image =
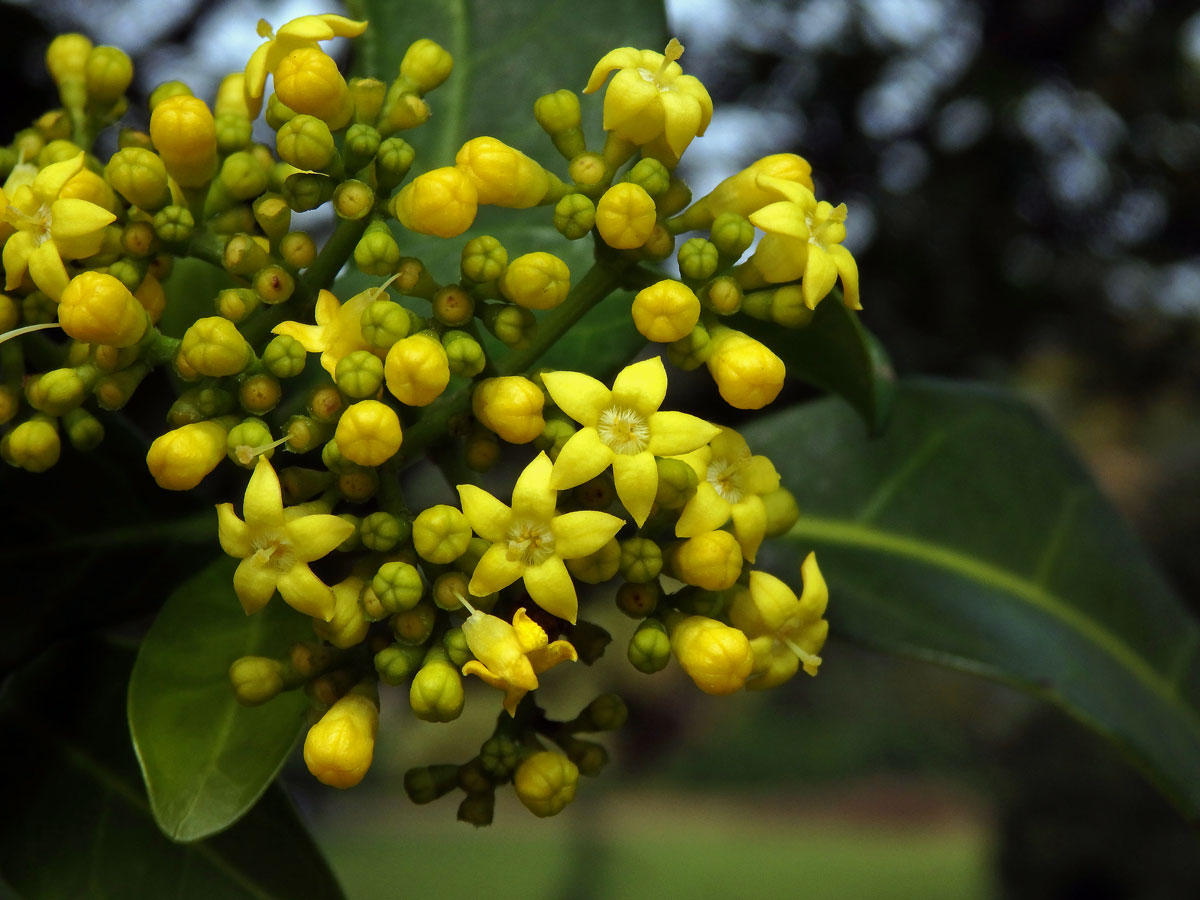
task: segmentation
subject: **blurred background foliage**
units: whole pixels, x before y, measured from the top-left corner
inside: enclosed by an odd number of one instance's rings
[[[669,26],[688,48],[682,65],[705,82],[718,110],[708,134],[689,149],[686,174],[698,195],[759,155],[793,149],[812,162],[820,197],[849,204],[848,243],[860,264],[866,323],[890,350],[898,371],[983,379],[1015,386],[1058,422],[1193,608],[1200,593],[1200,353],[1200,15],[1195,4],[1129,0],[804,0],[669,2]],[[618,658],[631,626],[617,616],[611,658],[559,699],[570,708],[595,688],[630,685],[631,721],[611,747],[618,767],[559,819],[545,824],[502,802],[491,830],[468,834],[443,804],[414,809],[398,791],[407,766],[457,757],[465,731],[488,732],[489,719],[468,716],[453,735],[386,707],[376,766],[363,786],[345,796],[317,788],[300,768],[286,778],[351,897],[447,895],[483,886],[495,897],[574,896],[739,896],[782,890],[813,897],[1175,898],[1200,895],[1197,837],[1110,747],[1059,714],[1005,688],[928,666],[876,656],[832,639],[820,678],[722,702],[699,694],[679,678],[642,679]],[[134,56],[141,99],[161,79],[183,77],[203,97],[259,43],[252,24],[260,14],[276,24],[313,9],[294,3],[86,3],[76,0],[0,5],[0,64],[6,82],[3,133],[10,134],[56,102],[40,58],[52,33],[79,29]],[[521,148],[549,159],[548,146]]]

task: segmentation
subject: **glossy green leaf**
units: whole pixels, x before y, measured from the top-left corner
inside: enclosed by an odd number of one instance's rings
[[[843,398],[858,411],[873,434],[882,431],[889,417],[895,385],[895,375],[885,350],[875,337],[864,328],[857,313],[845,307],[840,301],[840,292],[836,291],[827,300],[819,304],[810,323],[802,329],[787,329],[744,316],[739,317],[736,327],[770,346],[785,362],[788,374]]]
[[[1200,626],[1182,605],[1122,521],[1060,439],[1028,406],[1008,394],[994,389],[916,381],[898,390],[891,424],[882,439],[866,440],[861,424],[845,405],[829,400],[784,411],[745,430],[750,443],[777,461],[785,484],[795,493],[803,515],[785,539],[790,555],[769,554],[768,565],[797,578],[801,556],[814,548],[831,588],[830,629],[874,646],[1011,682],[1048,699],[1117,743],[1194,821],[1200,817]]]
[[[273,788],[248,816],[224,834],[193,844],[172,843],[156,827],[141,782],[124,719],[126,688],[134,652],[94,641],[80,644],[60,644],[9,680],[0,698],[0,730],[4,735],[4,749],[0,753],[0,793],[4,798],[4,814],[0,819],[0,876],[26,900],[49,898],[179,898],[183,900],[296,900],[338,900],[342,895],[335,879],[280,788]]]
[[[235,701],[227,674],[231,662],[244,655],[283,656],[292,643],[312,636],[310,620],[292,610],[278,597],[253,616],[245,616],[231,585],[236,560],[223,557],[173,592],[143,640],[129,685],[128,716],[134,744],[147,787],[154,816],[165,834],[177,841],[193,841],[221,831],[245,814],[271,783],[292,748],[308,707],[307,698],[299,691],[286,692],[260,707],[246,708]]]

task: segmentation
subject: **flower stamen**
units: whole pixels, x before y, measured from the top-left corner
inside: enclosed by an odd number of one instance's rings
[[[624,455],[631,455],[644,451],[649,444],[650,430],[646,419],[636,412],[625,407],[612,406],[601,412],[597,424],[597,432],[602,442],[616,453]]]

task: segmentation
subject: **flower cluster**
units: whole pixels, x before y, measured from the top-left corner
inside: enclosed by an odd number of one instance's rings
[[[363,35],[368,23],[315,14],[258,30],[264,41],[241,71],[226,77],[211,105],[179,81],[160,85],[150,97],[149,131],[122,128],[108,160],[94,156],[95,137],[123,115],[133,66],[121,51],[65,34],[46,53],[62,102],[0,151],[0,239],[6,291],[0,298],[0,458],[32,473],[53,468],[66,440],[78,453],[93,449],[143,381],[170,373],[180,387],[145,455],[149,476],[167,491],[190,491],[220,471],[245,481],[242,502],[216,505],[215,540],[238,562],[229,597],[252,616],[275,596],[312,622],[313,638],[282,658],[242,657],[229,669],[233,692],[245,704],[266,703],[283,691],[306,689],[318,716],[303,745],[313,776],[339,789],[355,785],[368,773],[379,723],[379,685],[407,686],[411,712],[425,722],[451,722],[463,712],[469,675],[495,689],[485,701],[502,708],[494,733],[467,762],[411,769],[405,787],[417,803],[461,789],[460,819],[490,822],[496,787],[508,784],[536,816],[555,815],[608,760],[605,747],[578,735],[618,728],[626,716],[621,699],[605,693],[568,721],[551,721],[536,703],[539,680],[597,660],[612,636],[586,618],[584,585],[607,584],[631,626],[626,655],[640,673],[659,672],[672,660],[710,695],[777,686],[801,670],[816,675],[826,632],[826,584],[812,554],[803,562],[801,593],[753,565],[765,538],[788,531],[799,513],[774,464],[727,426],[672,407],[663,358],[684,371],[706,365],[724,401],[739,409],[761,409],[781,391],[786,367],[774,350],[735,327],[743,315],[798,329],[841,279],[843,302],[858,308],[858,269],[843,243],[847,208],[816,200],[808,163],[791,153],[762,158],[695,202],[675,167],[714,114],[705,86],[681,70],[678,40],[661,53],[620,47],[599,60],[583,93],[603,90],[604,147],[588,150],[579,95],[564,89],[537,99],[532,112],[560,157],[560,173],[492,136],[474,136],[450,159],[424,159],[410,179],[417,152],[400,134],[429,120],[432,91],[453,75],[451,54],[427,38],[409,46],[395,80],[344,76],[321,42]],[[628,313],[652,352],[616,372],[533,368],[544,352],[603,298],[622,288],[634,294]],[[508,248],[487,233],[462,238],[457,272],[435,271],[405,252],[411,232],[453,241],[472,229],[480,204],[530,211],[570,241],[594,237],[595,265],[579,278],[560,254],[537,247]],[[191,287],[171,273],[182,259],[198,260],[226,278],[205,313],[165,328]],[[419,461],[432,461],[444,477],[443,502],[413,509],[404,494]],[[337,226],[322,247],[291,223],[293,212],[331,208]],[[349,260],[371,286],[348,292],[334,278]],[[666,278],[654,265],[675,254],[680,278]],[[264,115],[274,143],[255,142],[253,124]]]

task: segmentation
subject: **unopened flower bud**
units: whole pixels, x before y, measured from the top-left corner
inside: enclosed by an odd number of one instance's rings
[[[563,89],[538,98],[534,105],[534,116],[538,123],[551,138],[555,146],[566,160],[570,160],[586,151],[584,137],[580,129],[581,119],[580,103],[577,95],[571,91]]]
[[[492,137],[479,137],[466,142],[455,156],[456,167],[468,175],[476,187],[478,203],[518,209],[529,208],[540,203],[551,187],[551,177],[541,165],[519,151]]]
[[[507,298],[521,307],[539,310],[551,309],[561,304],[568,294],[570,287],[570,272],[565,262],[552,254],[540,251],[523,255],[512,261],[505,270],[499,281],[500,292]]]
[[[557,231],[569,240],[578,240],[591,232],[596,220],[596,206],[590,198],[580,193],[568,193],[559,200],[555,207],[553,223]]]
[[[393,200],[393,215],[407,228],[416,232],[446,238],[457,237],[474,223],[478,202],[478,193],[474,183],[468,175],[456,167],[442,167],[422,174],[403,187]]]
[[[89,97],[101,103],[111,103],[119,99],[127,89],[133,77],[133,65],[128,55],[118,48],[109,46],[98,46],[91,49],[87,57],[84,69],[85,80]]]
[[[148,315],[129,289],[113,276],[92,271],[84,271],[71,280],[62,294],[58,308],[58,319],[64,331],[77,341],[121,347],[129,347],[140,341],[149,325]]]
[[[761,496],[766,509],[767,518],[765,536],[772,537],[786,533],[795,523],[799,517],[799,511],[795,497],[790,491],[781,487]]]
[[[401,249],[386,224],[379,222],[369,226],[354,249],[354,264],[365,274],[377,276],[385,276],[395,272],[401,259]]]
[[[425,406],[441,395],[449,383],[450,372],[447,354],[440,341],[430,334],[420,333],[402,339],[393,344],[388,351],[384,366],[385,377],[388,390],[402,403],[408,406]]]
[[[401,445],[403,436],[398,416],[393,409],[380,401],[367,399],[357,402],[346,408],[338,422],[334,436],[342,456],[359,465],[368,466],[380,466],[397,453]]]
[[[735,583],[742,570],[742,550],[735,536],[728,531],[711,531],[688,539],[674,549],[671,560],[673,573],[683,582],[713,591],[722,591]]]
[[[199,484],[226,456],[226,429],[214,421],[203,421],[182,426],[157,437],[149,448],[146,459],[148,469],[159,486],[169,490],[189,490]]]
[[[661,550],[656,543],[646,538],[636,537],[621,541],[620,573],[628,582],[643,583],[656,579],[662,570],[663,559]]]
[[[415,151],[406,141],[397,137],[390,137],[381,142],[375,156],[375,171],[381,192],[389,192],[405,178],[415,158]]]
[[[231,461],[244,468],[253,469],[257,463],[257,456],[262,455],[269,459],[274,455],[274,448],[269,446],[273,440],[273,435],[265,423],[260,419],[250,418],[239,423],[230,429],[226,437],[226,454]]]
[[[712,344],[711,337],[708,331],[703,325],[698,323],[696,327],[682,338],[669,344],[667,348],[668,358],[672,364],[686,371],[690,371],[698,368],[706,362],[712,350]]]
[[[275,92],[281,102],[296,113],[310,115],[322,120],[334,129],[344,126],[352,113],[347,85],[333,59],[315,46],[297,48],[282,59],[274,73]]]
[[[680,248],[678,252],[678,263],[681,275],[693,282],[699,282],[706,281],[714,275],[718,267],[718,250],[713,243],[703,238],[689,238]]]
[[[262,361],[264,365],[271,374],[278,378],[287,378],[296,376],[303,370],[307,356],[306,352],[298,340],[289,335],[278,335],[269,342],[263,352]]]
[[[162,158],[168,172],[182,187],[200,187],[210,180],[215,169],[217,158],[216,132],[213,116],[207,105],[198,98],[182,95],[176,95],[160,102],[154,109],[150,122],[150,134],[155,146]]]
[[[479,374],[486,367],[487,359],[482,345],[468,333],[457,330],[449,330],[442,335],[443,346],[447,354],[448,363],[451,373],[469,378]]]
[[[383,383],[384,370],[383,363],[375,354],[365,350],[356,350],[343,357],[338,361],[335,371],[335,382],[340,390],[353,399],[362,399],[375,396]]]
[[[580,732],[596,732],[616,730],[625,724],[628,714],[627,706],[621,697],[614,693],[604,693],[592,700],[569,725],[570,730]]]
[[[591,554],[566,561],[567,568],[573,577],[579,581],[590,584],[599,584],[614,578],[619,568],[621,557],[620,545],[615,539],[611,539],[599,549]]]
[[[722,695],[735,692],[743,687],[752,669],[754,658],[748,637],[739,630],[712,619],[699,616],[691,616],[684,619],[673,628],[671,635],[671,647],[681,666],[701,690],[709,694]]]
[[[77,450],[83,452],[93,449],[101,443],[104,435],[103,425],[90,413],[86,409],[76,408],[67,412],[62,419],[63,427],[72,446]],[[0,399],[0,422],[3,421],[2,409],[3,403]]]
[[[477,385],[472,395],[472,411],[478,421],[506,441],[517,444],[528,443],[541,435],[546,425],[542,413],[546,395],[530,380],[521,376],[504,376],[484,380]]]
[[[242,201],[249,200],[258,196],[267,189],[267,171],[255,155],[244,151],[238,151],[227,156],[221,166],[219,177],[221,187],[234,199]]]
[[[380,651],[374,656],[374,666],[380,678],[384,683],[395,686],[405,683],[418,669],[424,658],[425,651],[423,647],[394,643]],[[456,778],[458,768],[453,766]]]
[[[485,305],[479,314],[486,328],[499,340],[511,349],[523,349],[529,346],[536,332],[536,321],[531,311],[523,307],[492,303]]]
[[[153,221],[154,234],[162,241],[168,244],[179,244],[184,243],[190,239],[194,229],[195,221],[190,211],[185,207],[172,205],[163,207],[155,215]]]
[[[430,651],[425,662],[414,677],[410,689],[410,705],[415,715],[422,720],[432,722],[448,722],[458,718],[462,711],[465,698],[461,675],[458,670],[449,660],[443,648],[434,646]]]
[[[700,304],[694,292],[681,282],[667,279],[643,289],[635,295],[631,310],[635,325],[640,333],[649,340],[664,343],[679,340],[691,332],[699,320]]]
[[[712,330],[713,342],[711,352],[706,363],[723,399],[737,409],[760,409],[774,400],[782,388],[786,370],[783,361],[766,346],[742,333],[731,329],[721,328]]]
[[[350,126],[345,135],[342,151],[346,172],[357,172],[367,166],[377,153],[382,139],[379,131],[369,124],[360,122]],[[353,79],[350,87],[354,90],[355,82],[362,84],[368,82],[379,86],[382,90],[386,90],[382,84],[374,79]],[[356,116],[361,110],[361,103],[356,109]],[[379,98],[382,103],[382,91]],[[370,116],[372,122],[375,116]]]
[[[325,169],[333,159],[336,149],[330,128],[323,120],[311,115],[295,115],[278,130],[276,137],[276,148],[280,159],[300,169],[318,171]]]
[[[513,777],[513,784],[519,800],[537,817],[546,817],[557,815],[574,798],[579,776],[579,768],[563,754],[550,751],[541,751],[530,756],[520,765]]]
[[[421,558],[435,564],[451,563],[465,552],[473,533],[465,515],[455,507],[439,504],[422,511],[414,520],[412,538],[416,551]]]
[[[398,341],[408,336],[414,322],[408,310],[393,301],[385,299],[379,299],[374,301],[364,309],[360,322],[360,327],[364,340],[378,350],[388,350]]]
[[[406,772],[404,778],[405,791],[411,801],[417,804],[429,803],[456,788],[458,784],[458,765],[445,764],[411,769]]]
[[[666,193],[670,185],[671,173],[659,160],[651,158],[643,158],[636,163],[625,176],[623,181],[641,186],[652,198],[657,198]]]
[[[429,39],[419,39],[408,47],[400,64],[400,74],[415,85],[418,91],[423,94],[435,89],[449,77],[453,68],[453,56],[436,42]]]
[[[246,706],[258,706],[277,696],[284,688],[282,664],[277,659],[255,656],[247,656],[234,660],[229,669],[229,676],[237,701]]]
[[[658,488],[655,502],[664,509],[681,509],[695,493],[698,482],[698,477],[694,469],[681,460],[669,458],[655,458],[658,471]]]
[[[200,318],[185,331],[178,353],[179,359],[193,371],[201,375],[218,377],[236,374],[244,370],[251,360],[252,353],[247,343],[233,323],[218,316]]]
[[[652,197],[639,185],[623,182],[609,188],[599,199],[596,212],[596,227],[605,243],[616,249],[634,249],[642,246],[650,236],[656,223],[657,211]]]
[[[324,621],[318,618],[313,618],[313,626],[315,634],[336,648],[345,649],[356,646],[366,638],[369,626],[359,601],[364,585],[360,578],[350,577],[332,586],[335,603],[334,613],[331,619]]]
[[[372,761],[379,716],[377,690],[373,683],[365,681],[334,704],[316,724],[310,728],[305,740],[303,755],[310,772],[324,784],[344,789],[358,784],[365,775]]]
[[[39,473],[48,470],[57,463],[61,450],[61,441],[53,419],[43,415],[37,415],[13,428],[4,438],[4,456],[11,463],[30,472]]]

